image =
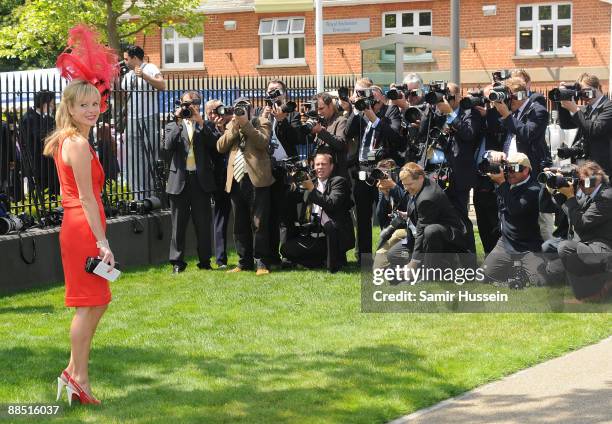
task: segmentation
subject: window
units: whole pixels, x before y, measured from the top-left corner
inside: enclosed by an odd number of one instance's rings
[[[164,68],[203,67],[203,37],[185,38],[180,35],[171,27],[167,27],[163,29],[163,60]]]
[[[304,35],[305,19],[301,17],[289,18],[265,19],[260,21],[258,34],[260,37],[260,62],[262,65],[271,64],[300,64],[304,63],[305,53],[305,39]]]
[[[383,36],[394,34],[432,35],[432,11],[401,11],[386,13],[383,16]],[[412,47],[405,47],[404,52],[404,62],[417,62],[423,60],[431,60],[432,56],[431,51],[424,51],[420,49]],[[395,52],[391,50],[383,52],[382,60],[394,60]]]
[[[572,13],[572,3],[555,3],[550,4],[522,5],[518,6],[517,17],[517,55],[523,55],[567,53],[571,53]]]

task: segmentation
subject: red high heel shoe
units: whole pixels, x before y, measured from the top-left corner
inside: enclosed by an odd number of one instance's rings
[[[69,380],[66,389],[68,396],[69,405],[71,406],[73,400],[78,400],[82,404],[90,404],[97,405],[102,404],[100,400],[94,398],[85,391],[73,378],[69,377]]]

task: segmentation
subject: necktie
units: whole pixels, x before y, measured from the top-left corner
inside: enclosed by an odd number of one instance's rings
[[[190,120],[184,120],[187,128],[189,144],[189,148],[186,165],[187,170],[191,171],[196,169],[196,165],[193,147],[193,135],[194,131],[193,124]]]
[[[367,160],[368,158],[368,154],[370,150],[371,143],[374,131],[374,126],[373,128],[370,124],[370,127],[366,134],[363,142],[362,149],[360,157],[361,160]]]
[[[244,155],[242,151],[239,148],[234,159],[233,166],[234,164],[233,170],[233,174],[234,178],[238,183],[242,180],[246,172],[246,165]]]

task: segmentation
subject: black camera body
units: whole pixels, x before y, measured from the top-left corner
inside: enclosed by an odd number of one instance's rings
[[[223,116],[230,115],[234,115],[234,108],[231,106],[226,106],[222,104],[216,107],[214,111],[216,115]]]
[[[509,102],[512,97],[510,90],[503,84],[499,83],[494,85],[491,90],[487,99],[491,102]]]
[[[468,91],[468,96],[462,98],[459,104],[460,108],[464,110],[468,110],[473,108],[477,106],[485,107],[490,101],[484,94],[483,90]]]
[[[390,216],[391,220],[388,226],[387,226],[380,232],[378,245],[377,250],[381,248],[391,237],[395,231],[402,228],[406,228],[407,222],[401,215],[398,210],[393,210]]]
[[[478,166],[478,173],[482,176],[487,176],[487,174],[497,174],[503,172],[504,168],[507,163],[505,160],[498,162],[491,160],[491,151],[486,151],[483,156],[483,159]]]
[[[307,160],[301,160],[297,157],[291,157],[275,162],[275,165],[283,170],[286,185],[290,187],[291,191],[295,191],[302,182],[311,179],[315,178],[314,170],[310,167]]]
[[[131,201],[120,200],[117,204],[117,208],[121,214],[135,214],[144,215],[152,212],[161,208],[162,204],[161,200],[157,196],[153,196],[140,200],[129,200]]]
[[[447,82],[443,81],[434,81],[428,85],[428,92],[424,98],[425,102],[431,105],[435,105],[444,101],[444,100],[450,93]]]
[[[509,79],[511,76],[511,71],[507,70],[499,70],[492,73],[492,79],[494,83],[500,83],[505,80]]]
[[[567,167],[555,168],[551,168],[547,171],[542,172],[538,175],[537,179],[539,183],[545,184],[552,189],[558,189],[564,187],[568,187],[572,185],[576,185],[579,179],[579,176],[575,167],[571,166],[565,166]]]
[[[374,97],[372,89],[356,90],[357,98],[353,104],[356,110],[363,111],[368,108],[372,108],[377,102],[377,101]]]
[[[401,84],[389,89],[385,94],[386,97],[390,100],[397,100],[403,98],[407,98],[407,85],[405,84]]]
[[[125,75],[130,72],[130,69],[125,60],[121,60],[118,62],[119,66],[119,74],[121,77]]]
[[[557,156],[561,159],[570,159],[574,161],[578,159],[583,159],[587,156],[583,139],[577,141],[571,146],[563,146],[558,148],[557,152]]]
[[[566,101],[570,101],[587,100],[595,98],[596,94],[595,90],[591,88],[587,89],[582,89],[579,83],[572,84],[565,84],[564,86],[550,90],[548,93],[548,97],[551,101],[555,102]]]
[[[179,113],[180,118],[187,119],[192,117],[193,113],[191,107],[194,104],[193,101],[182,101],[178,100],[177,99],[176,104],[179,108],[180,109],[178,115]]]

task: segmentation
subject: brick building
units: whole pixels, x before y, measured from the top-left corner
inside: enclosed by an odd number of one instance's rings
[[[461,52],[462,81],[466,83],[486,82],[491,71],[498,69],[522,67],[528,69],[534,80],[545,84],[561,80],[573,80],[582,72],[592,72],[607,81],[609,75],[611,6],[601,0],[538,2],[522,0],[462,0],[460,13],[461,37],[466,43]],[[275,0],[203,0],[200,8],[203,13],[203,35],[192,39],[183,39],[170,28],[164,28],[156,34],[137,38],[151,60],[165,72],[177,71],[209,75],[310,75],[315,73],[315,10],[284,12],[284,8],[291,6],[295,9],[312,2],[300,0],[277,2],[277,7],[269,6]],[[419,1],[361,0],[323,0],[324,38],[324,73],[329,74],[366,74],[361,61],[366,60],[368,67],[383,70],[392,65],[392,51],[382,50],[362,60],[361,41],[391,34],[411,34],[450,37],[450,0]],[[404,71],[419,71],[427,79],[448,79],[450,63],[449,51],[428,51],[406,48]]]

